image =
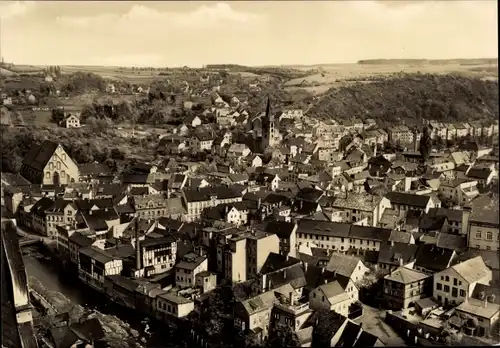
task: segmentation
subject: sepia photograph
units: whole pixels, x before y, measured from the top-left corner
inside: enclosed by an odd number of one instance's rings
[[[208,348],[500,346],[499,119],[498,52],[498,4],[496,0],[216,1],[0,1],[1,348]]]

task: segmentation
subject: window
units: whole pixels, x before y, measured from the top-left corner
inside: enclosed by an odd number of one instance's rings
[[[59,170],[61,169],[61,164],[62,163],[58,162],[56,164],[56,169]]]
[[[50,172],[47,172],[46,174],[46,178],[49,179],[50,179]]]
[[[436,289],[438,290],[442,290],[442,284],[441,283],[437,283],[436,285]]]
[[[445,279],[448,283],[449,279],[450,281],[449,276],[445,276]]]
[[[493,233],[491,232],[487,232],[486,239],[489,240],[493,240]]]
[[[322,300],[324,303],[325,299],[325,296],[322,296]]]
[[[475,239],[481,239],[481,231],[477,231],[475,237]]]
[[[490,246],[486,246],[486,250],[491,250],[491,247]]]
[[[444,285],[444,292],[449,292],[450,291],[450,287],[448,285]]]
[[[456,278],[454,278],[453,281],[453,285],[456,286],[457,286],[458,282]]]
[[[461,297],[465,297],[466,295],[466,294],[465,290],[460,289],[462,290],[460,290],[460,295]]]

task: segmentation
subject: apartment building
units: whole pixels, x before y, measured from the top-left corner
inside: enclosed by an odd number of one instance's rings
[[[433,283],[433,298],[443,305],[453,304],[457,305],[465,301],[473,293],[474,289],[477,284],[483,284],[488,285],[492,279],[492,272],[487,266],[481,256],[478,256],[450,267],[440,272],[434,274]]]
[[[279,253],[280,243],[277,234],[270,234],[265,232],[252,230],[253,231],[240,233],[230,237],[227,241],[227,243],[223,249],[223,267],[225,279],[234,282],[241,282],[255,278],[262,268],[271,252],[275,253]]]

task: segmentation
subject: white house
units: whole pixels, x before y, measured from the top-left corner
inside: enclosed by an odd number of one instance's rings
[[[434,274],[433,285],[433,296],[439,303],[447,305],[450,304],[459,304],[465,301],[473,292],[476,285],[481,284],[488,285],[492,279],[492,272],[487,266],[481,256],[476,257],[460,263]]]

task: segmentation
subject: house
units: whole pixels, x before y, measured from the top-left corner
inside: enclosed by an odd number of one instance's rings
[[[289,325],[295,333],[304,327],[303,326],[307,325],[307,320],[309,319],[313,312],[309,307],[308,303],[300,302],[296,293],[292,292],[289,296],[283,296],[278,293],[277,299],[271,311],[270,324],[269,326],[271,330],[275,329],[277,325]]]
[[[249,156],[251,153],[251,151],[246,144],[234,143],[233,144],[232,143],[227,151],[227,155],[232,156],[238,159]]]
[[[406,126],[404,125],[400,125],[402,126],[397,126],[389,128],[388,131],[388,136],[390,141],[395,143],[404,144],[412,144],[414,140],[414,135],[412,131]]]
[[[67,114],[61,122],[60,125],[66,128],[79,128],[81,127],[79,115],[75,114]]]
[[[203,209],[210,207],[214,207],[220,204],[227,204],[242,201],[242,194],[230,187],[218,186],[209,186],[207,187],[200,187],[196,189],[186,189],[182,190],[183,200],[187,209],[187,216],[184,218],[188,221],[194,221],[200,217]]]
[[[416,302],[421,299],[429,297],[432,293],[432,276],[419,271],[404,267],[400,267],[384,277],[383,290],[383,294],[384,300],[388,308],[395,310],[405,309],[410,307],[414,307]]]
[[[79,182],[79,169],[76,163],[70,157],[61,145],[50,141],[44,141],[41,145],[35,144],[34,143],[24,158],[21,169],[21,175],[34,184],[43,184],[66,185],[75,182]]]
[[[116,92],[116,88],[114,84],[110,83],[111,84],[107,84],[105,89],[106,93],[114,93]]]
[[[435,245],[431,244],[424,244],[419,246],[413,268],[424,273],[428,274],[432,274],[440,272],[450,267],[453,263],[457,255],[455,250],[440,248]]]
[[[79,177],[79,182],[84,183],[110,183],[113,179],[113,174],[111,170],[107,165],[96,162],[91,163],[87,163],[78,165],[80,174]]]
[[[459,304],[465,301],[472,293],[477,284],[483,284],[488,285],[492,278],[492,272],[487,266],[481,256],[478,256],[450,267],[440,272],[434,274],[433,283],[433,297],[440,303],[445,305],[454,304]]]
[[[156,318],[163,321],[168,322],[172,317],[177,318],[183,318],[193,311],[195,306],[194,301],[190,298],[185,297],[177,294],[173,292],[164,291],[156,296],[154,309],[156,313]]]
[[[280,221],[270,221],[264,226],[263,230],[268,233],[274,233],[278,236],[279,240],[279,254],[287,256],[296,257],[296,232],[298,227],[297,223],[292,222]]]
[[[411,210],[422,211],[426,213],[430,210],[428,209],[439,207],[433,200],[430,196],[425,195],[421,195],[399,192],[388,192],[385,197],[390,201],[392,209],[398,212],[402,212]]]
[[[500,315],[500,305],[494,301],[495,297],[490,295],[482,299],[470,298],[463,302],[456,308],[456,312],[464,315],[471,319],[474,318],[477,322],[477,327],[473,324],[465,323],[464,328],[465,332],[475,336],[489,336],[497,331]]]
[[[201,132],[196,134],[192,137],[190,141],[190,145],[192,149],[199,152],[212,150],[213,143],[215,139],[213,135],[213,134],[206,132],[201,133]]]
[[[454,204],[459,205],[464,205],[472,200],[478,196],[479,192],[477,188],[478,181],[472,180],[460,179],[450,181],[442,181],[439,187],[438,192],[440,196]]]
[[[336,197],[329,205],[331,213],[331,220],[341,222],[358,222],[366,219],[367,226],[378,226],[380,220],[386,208],[390,208],[390,201],[384,197],[379,197],[371,195],[359,193],[353,193],[349,192],[343,197]]]
[[[199,289],[201,289],[202,293],[206,293],[211,291],[215,289],[217,286],[217,274],[209,271],[203,271],[198,273],[197,273],[195,277],[195,286]]]
[[[477,166],[469,169],[465,174],[468,179],[477,181],[479,185],[484,186],[482,187],[489,185],[495,175],[495,172],[489,168],[485,167],[477,167]]]
[[[199,255],[194,253],[189,253],[184,255],[180,262],[175,265],[175,285],[181,288],[194,287],[196,282],[196,278],[199,273],[206,272],[208,269],[208,260],[206,256]]]
[[[347,317],[349,312],[349,307],[352,302],[351,299],[342,286],[338,281],[334,281],[320,286],[310,292],[309,297],[309,304],[311,309],[316,310],[324,309],[327,310],[333,310],[338,313],[342,315]]]
[[[52,206],[45,210],[45,214],[47,223],[46,232],[49,237],[57,236],[56,226],[73,225],[76,221],[76,215],[78,210],[76,204],[71,201],[57,198],[54,202]]]
[[[148,276],[165,272],[173,268],[176,262],[177,248],[177,244],[176,239],[169,235],[166,235],[160,238],[153,238],[147,237],[143,240],[139,242],[140,254],[139,254],[141,263],[137,264],[137,270],[140,274],[144,273],[145,276]],[[159,232],[162,230],[154,230]]]
[[[361,259],[355,256],[342,254],[343,253],[333,252],[330,257],[328,263],[325,267],[325,271],[335,275],[340,275],[346,277],[356,283],[362,280],[366,273],[370,271],[368,267],[365,265]]]
[[[478,208],[473,210],[469,219],[468,236],[468,246],[471,248],[476,248],[482,250],[486,250],[499,251],[500,243],[498,210],[492,209],[482,209]]]
[[[136,215],[136,216],[144,218],[154,218],[164,216],[167,208],[167,198],[162,194],[150,194],[146,195],[138,196],[133,196],[132,200]]]
[[[202,123],[201,119],[196,115],[191,115],[187,117],[186,117],[183,122],[184,125],[195,128],[201,125]]]
[[[121,259],[111,256],[109,253],[94,246],[81,248],[79,251],[78,268],[78,273],[79,279],[88,285],[99,291],[103,291],[104,289],[105,278],[110,275],[119,275],[123,269],[123,263]]]
[[[269,332],[269,327],[271,312],[278,296],[283,296],[287,297],[295,291],[289,283],[279,288],[268,291],[243,301],[238,301],[234,306],[234,326],[236,330],[245,334],[254,333],[259,340],[265,340]]]

